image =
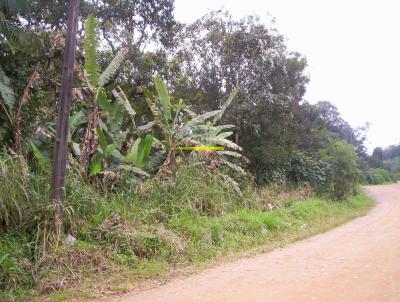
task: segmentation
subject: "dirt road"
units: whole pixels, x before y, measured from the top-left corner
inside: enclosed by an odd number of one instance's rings
[[[371,187],[366,188],[367,192],[377,200],[377,206],[367,215],[325,233],[271,252],[216,267],[185,279],[172,281],[165,285],[145,291],[131,293],[114,301],[130,302],[139,301],[144,302],[175,301],[187,302],[196,301],[209,302],[236,301],[240,302],[255,301],[277,301],[281,302],[322,301],[382,302],[387,301],[400,302],[400,184]]]

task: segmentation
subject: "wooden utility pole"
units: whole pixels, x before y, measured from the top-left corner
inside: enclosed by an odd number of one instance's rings
[[[59,102],[54,151],[53,158],[52,173],[50,193],[50,201],[54,203],[55,207],[55,222],[54,228],[56,240],[61,240],[65,191],[65,177],[66,163],[68,151],[68,128],[69,118],[72,96],[72,89],[75,57],[79,9],[79,4],[80,0],[69,0],[68,20],[65,47],[63,57],[63,65],[62,78]]]

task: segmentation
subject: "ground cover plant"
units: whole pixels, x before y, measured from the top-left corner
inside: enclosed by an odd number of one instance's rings
[[[28,194],[13,207],[1,212],[3,218],[7,215],[7,226],[13,228],[13,232],[9,232],[4,224],[0,244],[0,256],[2,300],[30,300],[33,296],[39,301],[47,296],[51,300],[67,300],[74,296],[81,297],[83,291],[88,298],[104,294],[93,285],[103,283],[107,293],[118,293],[129,289],[129,282],[136,282],[149,277],[155,277],[172,268],[196,265],[259,246],[272,245],[312,234],[341,223],[366,211],[373,203],[363,194],[339,202],[327,201],[316,196],[310,188],[296,189],[277,186],[254,189],[250,187],[245,188],[242,197],[220,177],[212,173],[206,173],[196,165],[190,164],[181,165],[173,172],[175,176],[167,181],[153,179],[143,183],[142,187],[135,192],[125,191],[110,194],[106,198],[100,195],[89,185],[73,179],[79,176],[71,176],[72,181],[68,184],[71,194],[66,201],[67,212],[66,229],[78,239],[73,245],[61,245],[51,248],[45,253],[40,252],[42,241],[41,235],[43,208],[46,203],[40,204],[37,200],[47,200],[41,188],[46,182],[30,175],[21,176],[10,158],[2,158],[2,171],[13,177],[19,176],[24,187],[11,188],[6,184],[1,188],[2,192],[10,194]],[[104,279],[114,273],[113,282]]]
[[[71,109],[69,120],[65,197],[60,221],[55,204],[49,200],[51,161],[55,142],[56,122],[65,40],[67,1],[0,0],[0,300],[66,300],[72,297],[94,297],[128,290],[131,283],[150,277],[168,275],[168,271],[211,261],[261,246],[268,248],[324,230],[365,212],[373,204],[359,189],[360,182],[376,184],[398,180],[398,148],[378,149],[369,157],[364,144],[366,129],[353,129],[330,102],[309,103],[303,99],[309,79],[306,74],[307,60],[301,54],[287,50],[284,37],[271,25],[262,23],[255,15],[237,21],[227,12],[212,12],[190,24],[179,24],[173,16],[174,1],[81,1]],[[62,225],[62,239],[53,235],[56,222]]]

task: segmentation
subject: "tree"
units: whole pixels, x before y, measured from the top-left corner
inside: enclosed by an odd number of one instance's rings
[[[349,144],[344,141],[336,141],[326,148],[319,151],[321,158],[328,163],[328,170],[325,190],[332,198],[341,200],[347,196],[355,194],[357,185],[361,176],[358,163],[359,159],[352,145]]]
[[[378,147],[374,148],[373,152],[369,159],[370,166],[374,168],[381,168],[383,163],[383,150],[381,147]]]
[[[174,0],[109,0],[97,1],[83,0],[81,6],[81,11],[80,20],[82,24],[87,17],[92,14],[99,20],[99,28],[105,41],[115,54],[123,47],[129,46],[142,48],[151,41],[159,42],[166,45],[170,42],[176,26],[176,22],[173,15],[174,4]],[[31,9],[28,18],[28,23],[33,27],[39,27],[45,30],[50,30],[54,31],[66,28],[66,2],[61,0],[33,0],[30,4]]]
[[[344,140],[355,147],[357,154],[365,158],[367,157],[366,152],[366,148],[364,144],[366,137],[365,133],[368,129],[368,123],[364,126],[357,129],[353,129],[341,116],[337,108],[331,103],[327,101],[321,101],[316,104],[316,108],[320,117],[324,127],[329,131],[336,134],[338,138]]]
[[[302,134],[301,119],[298,114],[308,79],[304,72],[307,62],[299,53],[288,53],[283,38],[275,29],[265,26],[254,15],[236,22],[228,13],[213,12],[184,28],[177,37],[179,42],[171,55],[178,63],[181,73],[176,76],[171,76],[170,80],[176,88],[176,95],[188,100],[191,105],[199,111],[215,110],[235,85],[240,85],[240,90],[234,102],[224,117],[225,122],[236,125],[235,142],[245,147],[247,157],[253,162],[252,166],[254,170],[266,165],[287,160],[291,152],[298,143],[298,135]]]

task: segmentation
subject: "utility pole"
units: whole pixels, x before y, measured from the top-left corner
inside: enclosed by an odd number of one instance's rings
[[[51,202],[55,205],[55,218],[54,225],[55,237],[58,242],[61,238],[62,232],[65,189],[65,177],[66,163],[68,151],[68,128],[69,118],[72,96],[72,90],[77,34],[79,10],[79,4],[80,0],[69,0],[69,5],[67,27],[66,40],[63,57],[63,65],[62,78],[58,108],[58,112],[54,150],[53,159],[51,185],[49,197]]]

